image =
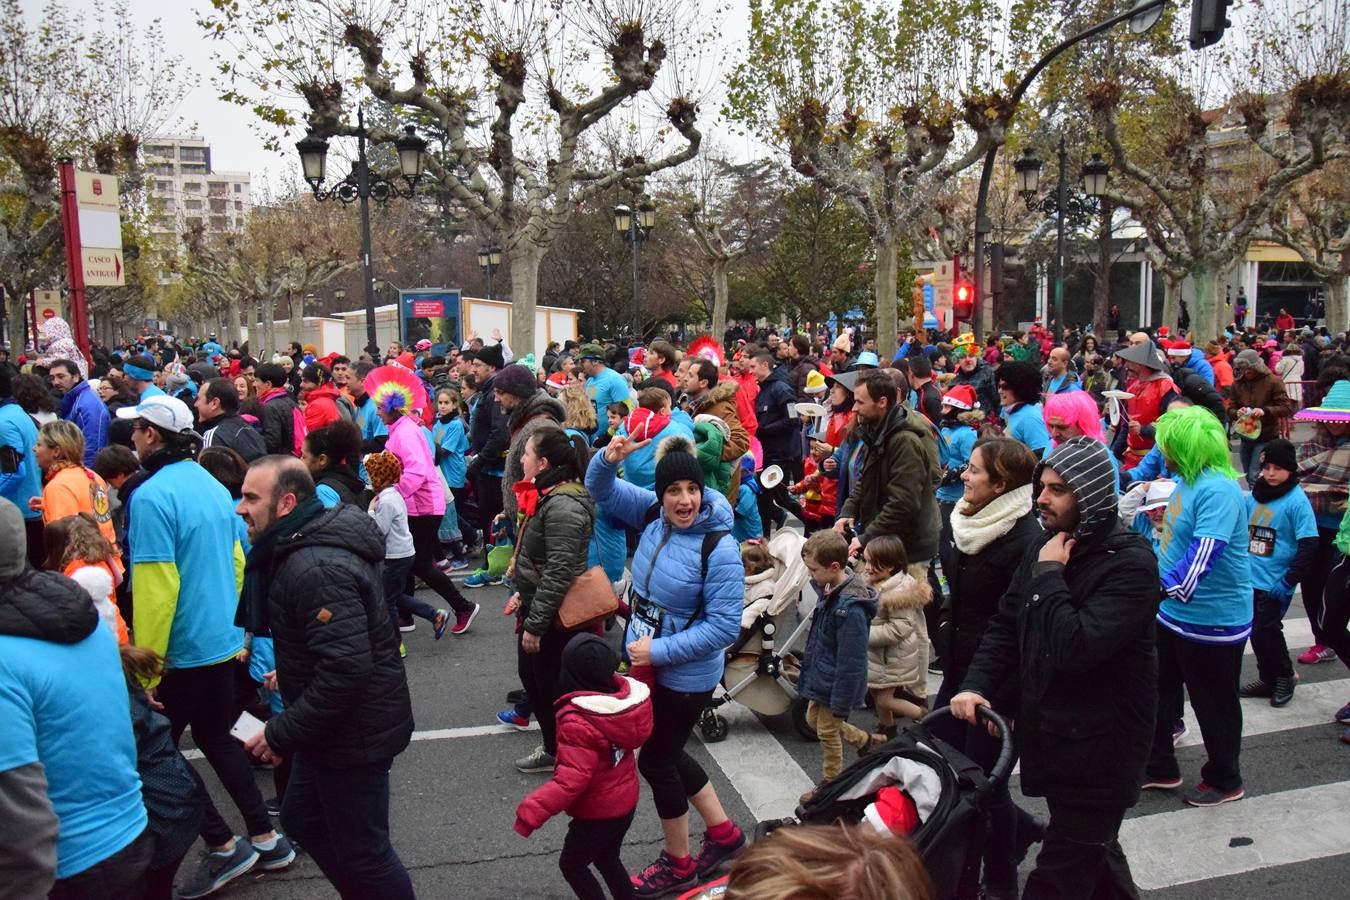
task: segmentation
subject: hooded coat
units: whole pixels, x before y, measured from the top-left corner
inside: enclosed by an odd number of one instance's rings
[[[406,748],[413,730],[413,716],[404,668],[398,653],[398,634],[391,628],[379,571],[385,557],[385,539],[369,516],[357,507],[341,505],[326,511],[302,529],[278,540],[270,569],[264,573],[279,685],[286,705],[284,711],[267,722],[265,734],[269,746],[281,756],[301,751],[312,764],[337,768],[355,767],[389,760]]]
[[[762,447],[766,464],[777,461],[802,459],[803,452],[799,419],[788,415],[788,404],[796,402],[797,396],[791,382],[791,372],[787,364],[778,366],[761,384],[755,405],[755,412],[758,424],[757,435]]]
[[[977,360],[974,371],[967,373],[963,367],[957,366],[955,377],[950,384],[969,384],[975,391],[982,410],[988,411],[992,410],[997,411],[1000,405],[993,368],[983,360]]]
[[[878,596],[858,574],[852,574],[836,588],[819,592],[807,641],[798,686],[799,696],[828,708],[837,718],[845,718],[856,707],[862,704],[867,692],[869,671],[869,626],[878,609]]]
[[[1067,481],[1077,503],[1081,522],[1072,534],[1076,542],[1066,565],[1038,560],[1040,548],[1056,534],[1049,531],[1027,549],[981,642],[961,688],[994,699],[1015,684],[1016,708],[994,708],[1016,719],[1023,794],[1076,806],[1108,810],[1128,809],[1137,801],[1152,738],[1157,704],[1156,685],[1155,616],[1162,595],[1156,578],[1139,575],[1156,571],[1157,562],[1147,541],[1119,523],[1111,466],[1105,447],[1084,437],[1063,442],[1037,470],[1035,490],[1039,493],[1040,474],[1048,466]]]
[[[873,587],[879,592],[879,605],[870,627],[868,642],[868,688],[899,688],[916,697],[926,697],[929,635],[923,610],[932,600],[932,591],[927,583],[917,581],[903,570]]]
[[[740,467],[737,461],[750,450],[750,434],[739,410],[744,405],[743,394],[738,383],[732,379],[721,380],[697,401],[691,401],[687,411],[691,420],[698,415],[712,415],[726,423],[732,436],[723,443],[721,460],[731,463],[730,478],[724,495],[730,503],[736,503],[740,482]]]
[[[87,362],[74,339],[72,331],[67,321],[58,316],[44,320],[40,327],[45,345],[44,354],[36,361],[41,365],[49,367],[51,363],[59,359],[67,359],[75,363],[83,380],[89,377]]]
[[[329,382],[319,386],[305,395],[304,414],[307,431],[312,431],[335,423],[341,420],[337,405],[339,401],[339,393],[335,384]]]
[[[516,496],[511,488],[524,477],[522,459],[526,443],[533,434],[550,425],[561,427],[566,415],[566,410],[560,401],[550,396],[545,389],[539,388],[532,396],[525,398],[509,415],[510,442],[505,458],[504,473],[502,479],[503,509],[509,521],[514,521],[518,512]]]
[[[524,798],[517,808],[514,831],[526,837],[560,812],[567,812],[571,817],[585,820],[612,819],[626,815],[636,807],[639,793],[635,752],[650,737],[653,721],[649,687],[639,681],[616,674],[614,693],[581,691],[565,694],[556,701],[557,755],[553,778]]]
[[[1197,347],[1193,347],[1183,366],[1201,377],[1212,387],[1216,387],[1216,372],[1201,349]]]
[[[1248,378],[1242,375],[1236,375],[1229,397],[1228,414],[1230,419],[1237,420],[1238,410],[1244,407],[1260,408],[1263,412],[1260,421],[1260,433],[1256,442],[1266,442],[1279,436],[1279,420],[1293,415],[1294,405],[1286,391],[1284,382],[1259,360],[1250,366],[1258,373],[1256,378]]]
[[[941,479],[939,455],[932,428],[920,414],[911,415],[898,402],[880,423],[859,422],[857,430],[864,455],[858,479],[841,509],[841,515],[855,520],[855,529],[864,543],[877,534],[896,534],[903,542],[911,562],[927,561],[936,555],[940,522],[935,491]]]
[[[554,620],[570,585],[588,568],[588,550],[595,524],[595,504],[577,481],[542,488],[534,514],[522,523],[517,532],[518,550],[515,562],[514,581],[520,595],[520,606],[524,630],[541,637],[553,629]]]
[[[62,397],[60,407],[60,416],[78,427],[86,440],[82,463],[86,466],[92,466],[97,453],[107,444],[107,436],[110,417],[108,409],[100,398],[91,388],[89,382],[82,380]]]

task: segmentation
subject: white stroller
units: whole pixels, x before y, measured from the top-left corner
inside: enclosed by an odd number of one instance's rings
[[[780,529],[766,544],[774,560],[770,591],[758,592],[746,605],[742,636],[729,648],[720,688],[705,707],[699,721],[700,732],[706,741],[722,741],[730,730],[727,721],[715,711],[733,700],[762,715],[780,715],[791,710],[794,725],[804,737],[814,741],[817,737],[805,718],[805,702],[799,699],[796,686],[799,669],[798,661],[791,651],[803,640],[810,626],[815,599],[809,596],[803,602],[803,591],[810,578],[800,553],[806,539],[795,531]],[[778,638],[795,622],[796,626],[784,640]]]

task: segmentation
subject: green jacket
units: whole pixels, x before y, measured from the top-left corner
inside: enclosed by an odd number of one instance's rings
[[[720,430],[708,422],[699,422],[694,425],[695,444],[707,487],[727,495],[730,483],[731,463],[722,460],[724,439]]]
[[[936,556],[940,523],[935,491],[942,477],[935,435],[926,419],[898,403],[880,424],[860,424],[859,435],[864,455],[860,474],[841,510],[841,516],[855,519],[855,530],[863,543],[880,534],[892,534],[902,538],[910,562],[918,563]]]

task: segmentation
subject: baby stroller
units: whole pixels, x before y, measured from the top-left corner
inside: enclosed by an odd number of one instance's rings
[[[933,736],[927,725],[940,717],[952,714],[948,706],[933,711],[920,722],[905,724],[894,739],[844,769],[838,776],[819,786],[805,804],[796,809],[796,818],[760,824],[761,836],[779,827],[790,827],[797,824],[828,824],[838,822],[876,821],[870,808],[883,788],[898,787],[914,802],[919,823],[908,836],[926,867],[938,898],[953,898],[967,870],[980,864],[986,826],[985,804],[995,788],[1008,780],[1012,766],[1014,750],[1006,720],[987,707],[979,707],[981,723],[993,723],[1003,745],[992,770],[987,773],[955,748]]]
[[[726,719],[716,713],[717,709],[734,700],[762,715],[775,716],[792,710],[794,726],[808,739],[815,740],[816,735],[805,719],[805,702],[799,699],[796,687],[800,664],[790,650],[803,640],[810,626],[813,603],[801,601],[809,576],[800,554],[804,539],[799,533],[782,528],[768,541],[767,548],[775,561],[772,577],[772,590],[749,601],[741,622],[749,626],[728,650],[721,684],[701,714],[699,725],[704,740],[715,742],[725,739],[729,729]],[[792,628],[785,640],[778,638]]]

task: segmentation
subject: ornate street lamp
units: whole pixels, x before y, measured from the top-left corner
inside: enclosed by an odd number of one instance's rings
[[[635,198],[633,206],[619,204],[614,207],[614,219],[615,229],[632,248],[632,326],[635,342],[641,343],[643,335],[641,322],[639,273],[640,267],[640,247],[642,242],[648,239],[655,225],[656,207],[648,197]]]
[[[493,275],[501,263],[501,250],[499,246],[493,244],[481,246],[478,251],[477,261],[480,268],[486,273],[487,285],[487,299],[493,299]]]

